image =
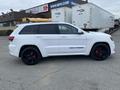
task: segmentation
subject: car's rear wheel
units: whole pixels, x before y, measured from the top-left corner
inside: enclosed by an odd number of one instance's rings
[[[90,55],[93,59],[101,61],[107,59],[109,57],[110,53],[110,49],[108,45],[104,44],[98,44],[94,46],[91,51]]]
[[[42,57],[38,49],[34,47],[28,47],[24,49],[21,54],[21,58],[24,64],[25,63],[27,65],[34,65],[39,63],[42,58]]]

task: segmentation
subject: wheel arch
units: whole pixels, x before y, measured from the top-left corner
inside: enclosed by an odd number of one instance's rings
[[[105,42],[97,42],[93,44],[91,49],[90,50],[89,55],[90,55],[92,50],[96,45],[101,44],[107,45],[109,48],[109,52],[110,50],[109,56],[111,53],[111,49],[109,43]]]
[[[41,50],[35,45],[24,45],[20,48],[19,57],[21,57],[22,50],[23,50],[28,47],[33,47],[37,49],[41,55],[42,56]]]

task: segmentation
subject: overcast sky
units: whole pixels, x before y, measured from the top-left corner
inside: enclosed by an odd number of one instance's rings
[[[9,9],[13,8],[11,9],[15,10],[18,10],[27,9],[38,5],[52,1],[55,1],[53,0],[0,0],[0,12],[9,12]],[[119,16],[120,16],[120,0],[89,0],[89,2],[92,2],[105,9],[113,13],[114,15]]]

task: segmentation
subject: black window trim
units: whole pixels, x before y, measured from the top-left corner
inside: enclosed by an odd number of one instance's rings
[[[71,34],[67,33],[69,34],[61,33],[60,34],[59,25],[63,25],[67,26],[65,25],[72,27],[78,31],[78,28],[75,27],[71,25],[67,24],[61,24],[63,23],[57,24],[58,23],[54,24],[40,24],[30,25],[24,26],[20,32],[19,31],[19,35],[32,35],[30,34],[23,34],[21,33],[24,28],[31,26],[35,26],[46,25],[46,26],[49,25],[57,25],[57,30],[56,31],[57,33],[55,34],[60,35],[62,34],[67,35],[72,35],[72,32]],[[39,34],[39,30],[37,30],[36,33],[32,33],[35,35],[56,35],[54,34]],[[74,35],[78,33],[73,33],[73,35]]]
[[[58,30],[56,30],[56,34],[60,34],[58,26],[58,24],[37,24],[33,25],[28,25],[23,27],[19,33],[19,35],[32,35],[30,34],[23,34],[22,32],[24,28],[31,26],[37,26],[37,28],[41,25],[47,25],[45,26],[50,25],[57,25]],[[48,34],[39,34],[39,30],[38,29],[34,35],[56,35],[54,34],[50,34],[52,33]]]

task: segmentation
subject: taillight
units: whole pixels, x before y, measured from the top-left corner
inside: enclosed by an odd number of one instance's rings
[[[8,37],[9,41],[13,41],[15,37],[14,36],[10,36]]]

